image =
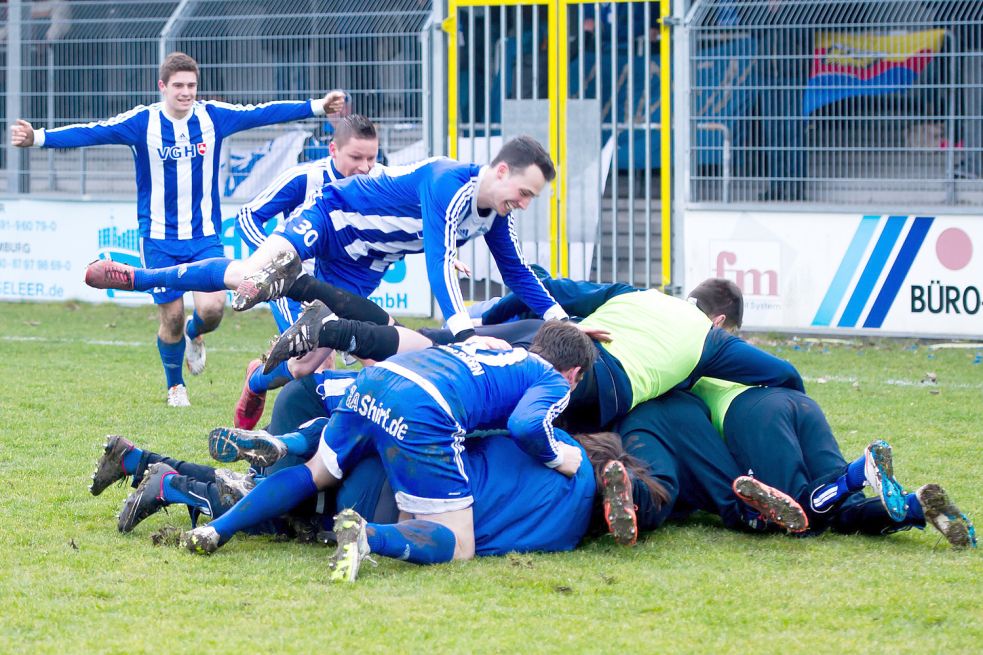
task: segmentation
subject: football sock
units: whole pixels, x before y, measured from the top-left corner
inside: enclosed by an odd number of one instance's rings
[[[810,496],[810,503],[813,510],[822,514],[849,494],[861,490],[865,482],[865,456],[861,456],[849,464],[845,473],[834,481],[820,486],[813,490]]]
[[[189,338],[193,340],[205,332],[204,327],[204,322],[200,317],[196,310],[195,310],[186,324],[186,333]]]
[[[318,492],[310,471],[304,464],[283,469],[266,478],[230,510],[209,524],[218,532],[222,544],[237,532],[264,521],[270,520],[287,512],[303,500]]]
[[[910,493],[906,495],[907,510],[904,522],[910,522],[919,527],[924,527],[925,521],[924,511],[922,506],[917,497],[917,493]]]
[[[123,455],[122,465],[123,472],[127,475],[134,475],[139,472],[140,466],[144,451],[136,447],[134,447]]]
[[[318,346],[349,352],[357,357],[376,360],[383,360],[397,353],[399,345],[399,333],[395,326],[384,326],[346,319],[339,319],[322,324],[318,340]]]
[[[173,344],[166,343],[158,337],[157,342],[158,348],[165,373],[167,388],[180,384],[184,384],[182,369],[186,344],[184,338]]]
[[[249,389],[254,393],[263,393],[271,389],[282,387],[290,381],[294,379],[287,366],[287,361],[283,361],[268,374],[263,374],[263,367],[257,367],[253,372],[249,379],[248,384]]]
[[[302,456],[311,452],[311,445],[307,437],[300,432],[293,432],[277,437],[286,445],[288,454],[293,455]]]
[[[453,532],[444,525],[424,520],[411,520],[392,525],[366,524],[366,535],[371,552],[384,556],[420,564],[434,564],[452,561],[456,544],[456,538]]]
[[[225,272],[232,260],[225,258],[212,258],[199,261],[167,267],[154,269],[138,268],[134,269],[134,289],[138,291],[147,291],[156,287],[164,287],[175,290],[190,291],[216,291],[227,290],[224,281]]]
[[[163,501],[164,500],[170,503],[180,503],[201,510],[205,513],[211,515],[211,504],[206,496],[193,493],[189,487],[189,481],[187,477],[176,473],[171,473],[164,476],[161,487]]]
[[[370,300],[361,297],[309,275],[301,275],[293,284],[286,294],[287,297],[304,302],[321,301],[334,313],[340,317],[355,320],[363,321],[380,325],[388,325],[391,317],[380,307]]]

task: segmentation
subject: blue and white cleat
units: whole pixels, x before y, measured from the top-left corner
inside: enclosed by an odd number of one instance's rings
[[[974,524],[969,519],[952,501],[942,487],[936,484],[928,484],[919,488],[916,492],[916,496],[922,507],[926,522],[936,528],[955,549],[978,547]]]
[[[287,447],[283,441],[264,430],[247,430],[224,427],[220,427],[211,431],[209,435],[209,451],[214,460],[226,463],[242,460],[248,461],[252,466],[260,468],[271,466],[288,454]]]
[[[885,440],[875,440],[865,450],[865,478],[867,483],[880,498],[882,503],[892,520],[896,522],[904,521],[907,513],[907,505],[902,485],[893,477],[893,463],[891,446]]]

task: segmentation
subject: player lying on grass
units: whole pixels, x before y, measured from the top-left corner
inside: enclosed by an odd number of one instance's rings
[[[535,460],[562,475],[573,476],[579,467],[580,450],[557,438],[551,421],[561,412],[582,370],[592,364],[594,349],[589,338],[573,324],[549,321],[540,331],[531,349],[492,351],[461,345],[445,346],[397,356],[360,372],[344,403],[333,413],[317,454],[305,466],[282,470],[265,480],[261,494],[255,493],[220,519],[184,535],[189,549],[212,553],[241,528],[278,514],[320,489],[337,486],[348,466],[373,447],[380,454],[401,511],[416,517],[406,529],[425,531],[429,537],[427,546],[413,556],[423,563],[471,558],[474,554],[472,503],[467,458],[461,445],[465,434],[476,429],[507,429],[517,444]],[[366,547],[364,530],[359,524],[357,544],[348,543],[335,571],[338,576],[353,578]],[[376,531],[381,539],[372,546],[382,555],[400,557],[405,541],[396,530]]]
[[[714,424],[741,471],[753,470],[756,478],[787,493],[805,509],[811,532],[820,532],[827,528],[840,533],[886,534],[913,528],[924,529],[927,522],[938,529],[953,547],[961,548],[976,545],[975,528],[938,484],[927,484],[908,494],[894,476],[892,450],[887,442],[877,439],[867,447],[863,455],[847,464],[824,413],[814,400],[797,391],[775,388],[756,388],[704,378],[692,390],[709,408]],[[865,482],[875,492],[875,498],[865,498],[862,492]]]
[[[483,236],[507,284],[544,318],[566,317],[526,264],[518,245],[512,211],[525,209],[555,175],[554,165],[541,145],[529,137],[518,137],[507,142],[489,166],[480,167],[439,157],[403,167],[393,167],[376,177],[355,176],[325,186],[245,260],[212,259],[179,267],[139,269],[109,262],[98,262],[86,269],[86,283],[93,287],[143,290],[163,285],[178,289],[206,291],[236,289],[232,307],[241,311],[259,302],[282,296],[300,273],[300,260],[314,257],[316,277],[364,298],[376,288],[390,265],[411,253],[425,252],[430,287],[444,316],[459,341],[474,335],[456,275],[460,269],[456,248],[472,239]]]

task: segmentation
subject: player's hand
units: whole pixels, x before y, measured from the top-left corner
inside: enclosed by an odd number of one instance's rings
[[[561,442],[557,444],[563,458],[562,463],[554,470],[568,477],[573,477],[579,469],[582,461],[582,453],[580,448]]]
[[[471,277],[472,272],[468,265],[459,259],[455,259],[453,263],[453,268],[466,277]]]
[[[507,341],[489,336],[474,335],[463,342],[466,345],[472,345],[480,349],[493,350],[509,350],[513,347]]]
[[[323,104],[325,112],[328,115],[341,113],[346,104],[347,94],[341,90],[333,90],[328,92],[323,99]]]
[[[10,126],[11,144],[16,147],[31,147],[34,143],[34,131],[32,125],[23,119],[19,119]]]
[[[593,328],[579,324],[576,324],[578,328],[594,340],[605,343],[611,342],[612,338],[610,332],[602,328]]]

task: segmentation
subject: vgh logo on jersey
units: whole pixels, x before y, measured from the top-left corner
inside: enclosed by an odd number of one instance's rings
[[[176,160],[186,158],[192,158],[200,156],[205,156],[207,152],[207,143],[198,143],[196,144],[165,146],[157,149],[158,156],[162,160]]]

